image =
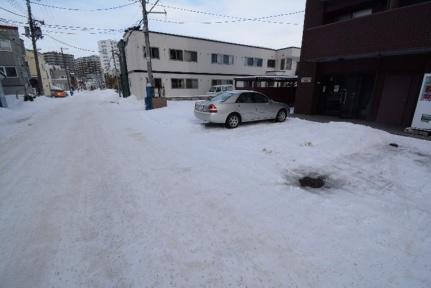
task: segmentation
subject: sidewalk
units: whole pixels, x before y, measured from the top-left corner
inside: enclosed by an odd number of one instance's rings
[[[346,122],[355,124],[364,125],[373,128],[385,131],[392,134],[396,135],[409,137],[431,141],[431,136],[425,136],[417,135],[405,132],[404,129],[408,127],[403,128],[396,126],[379,123],[371,121],[364,120],[358,119],[350,119],[337,117],[333,116],[323,115],[313,115],[297,114],[293,114],[294,119],[295,118],[317,122],[321,123],[338,122]]]

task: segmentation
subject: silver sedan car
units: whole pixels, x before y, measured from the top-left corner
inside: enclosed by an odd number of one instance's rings
[[[201,101],[196,103],[194,113],[197,118],[208,123],[224,123],[227,128],[236,128],[243,122],[247,122],[272,119],[281,122],[285,121],[290,110],[288,105],[283,103],[273,101],[268,97],[255,91],[233,90],[235,91],[227,91],[219,94],[215,97],[208,101]]]

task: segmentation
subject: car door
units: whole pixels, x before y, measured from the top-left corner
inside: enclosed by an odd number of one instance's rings
[[[255,104],[257,117],[258,120],[271,119],[275,118],[273,108],[268,97],[262,94],[258,93],[253,93],[253,100]]]
[[[253,121],[258,119],[256,108],[254,101],[253,93],[247,92],[243,92],[245,93],[241,93],[237,99],[236,103],[237,105],[238,111],[240,114],[243,122]]]

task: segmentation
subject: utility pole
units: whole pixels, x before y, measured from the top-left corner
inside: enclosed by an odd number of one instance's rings
[[[32,42],[33,50],[35,61],[36,68],[38,81],[38,91],[39,95],[43,92],[42,79],[39,65],[39,61],[37,48],[36,41],[44,36],[41,35],[40,27],[36,26],[32,16],[30,1],[31,0],[26,0],[27,7],[28,13],[28,18],[30,30],[30,35]],[[40,32],[36,36],[36,29]]]
[[[111,46],[112,58],[114,66],[115,74],[115,82],[117,86],[117,93],[119,94],[119,98],[120,96],[121,98],[120,89],[118,78],[118,72],[116,62],[114,48],[112,44],[112,42],[111,41]]]
[[[143,13],[143,29],[145,40],[145,48],[144,46],[145,51],[147,66],[148,78],[148,82],[151,83],[152,87],[154,87],[154,80],[152,68],[151,52],[149,34],[149,33],[148,12],[146,6],[146,0],[141,0],[142,7]]]
[[[67,81],[68,87],[69,92],[71,89],[70,80],[69,73],[65,59],[64,55],[63,48],[61,48],[62,59],[66,74]],[[65,49],[67,49],[66,47]]]
[[[152,104],[150,104],[154,95],[154,80],[152,67],[151,54],[151,49],[149,35],[149,31],[148,14],[154,13],[155,14],[167,14],[166,11],[162,12],[154,12],[152,11],[156,6],[160,0],[157,0],[150,10],[147,10],[147,4],[146,0],[139,0],[141,1],[143,17],[143,30],[145,41],[145,53],[147,65],[148,81],[147,88],[147,110],[152,109]],[[150,83],[150,88],[148,85]]]

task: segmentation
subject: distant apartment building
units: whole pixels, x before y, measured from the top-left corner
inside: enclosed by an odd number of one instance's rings
[[[410,126],[418,101],[424,75],[431,72],[431,1],[427,0],[328,0],[324,1],[308,0],[306,6],[302,51],[298,75],[300,79],[296,99],[295,112],[307,114],[320,114],[373,121],[387,125],[406,127]]]
[[[69,90],[68,87],[67,77],[66,74],[66,70],[62,67],[58,65],[51,65],[47,64],[46,67],[48,71],[48,75],[52,90],[53,89],[58,89]]]
[[[74,55],[64,53],[64,61],[62,53],[53,51],[55,52],[49,52],[43,53],[44,57],[46,63],[50,65],[54,65],[62,67],[64,69],[66,69],[65,65],[66,65],[69,72],[70,73],[74,73],[75,69],[74,65],[75,63],[75,59]]]
[[[25,94],[30,92],[30,88],[28,67],[25,61],[25,54],[26,52],[23,41],[19,36],[18,28],[13,26],[8,26],[0,25],[0,70],[7,78],[2,81],[4,92],[6,94]]]
[[[43,55],[44,54],[38,53],[39,65],[40,70],[41,74],[42,84],[43,90],[43,94],[49,96],[51,93],[51,86],[49,66],[45,61]],[[35,60],[33,50],[27,50],[26,53],[26,61],[28,65],[30,74],[30,82],[32,87],[36,89],[38,86],[38,79]]]
[[[104,85],[104,79],[99,56],[94,55],[90,56],[75,59],[75,74],[80,87],[85,88],[91,87],[98,88],[102,88]]]
[[[120,69],[119,50],[117,46],[117,42],[114,40],[102,40],[98,42],[98,47],[100,60],[102,69],[104,74],[117,75]]]
[[[151,51],[152,63],[155,80],[156,96],[160,89],[164,90],[165,97],[175,97],[205,95],[212,85],[233,84],[233,78],[241,76],[272,75],[279,75],[294,76],[300,56],[300,48],[292,47],[277,50],[273,49],[199,38],[156,32],[150,32]],[[144,50],[144,36],[142,31],[129,31],[124,34],[127,75],[129,80],[131,93],[141,99],[145,97],[145,92],[147,73],[146,56]]]

